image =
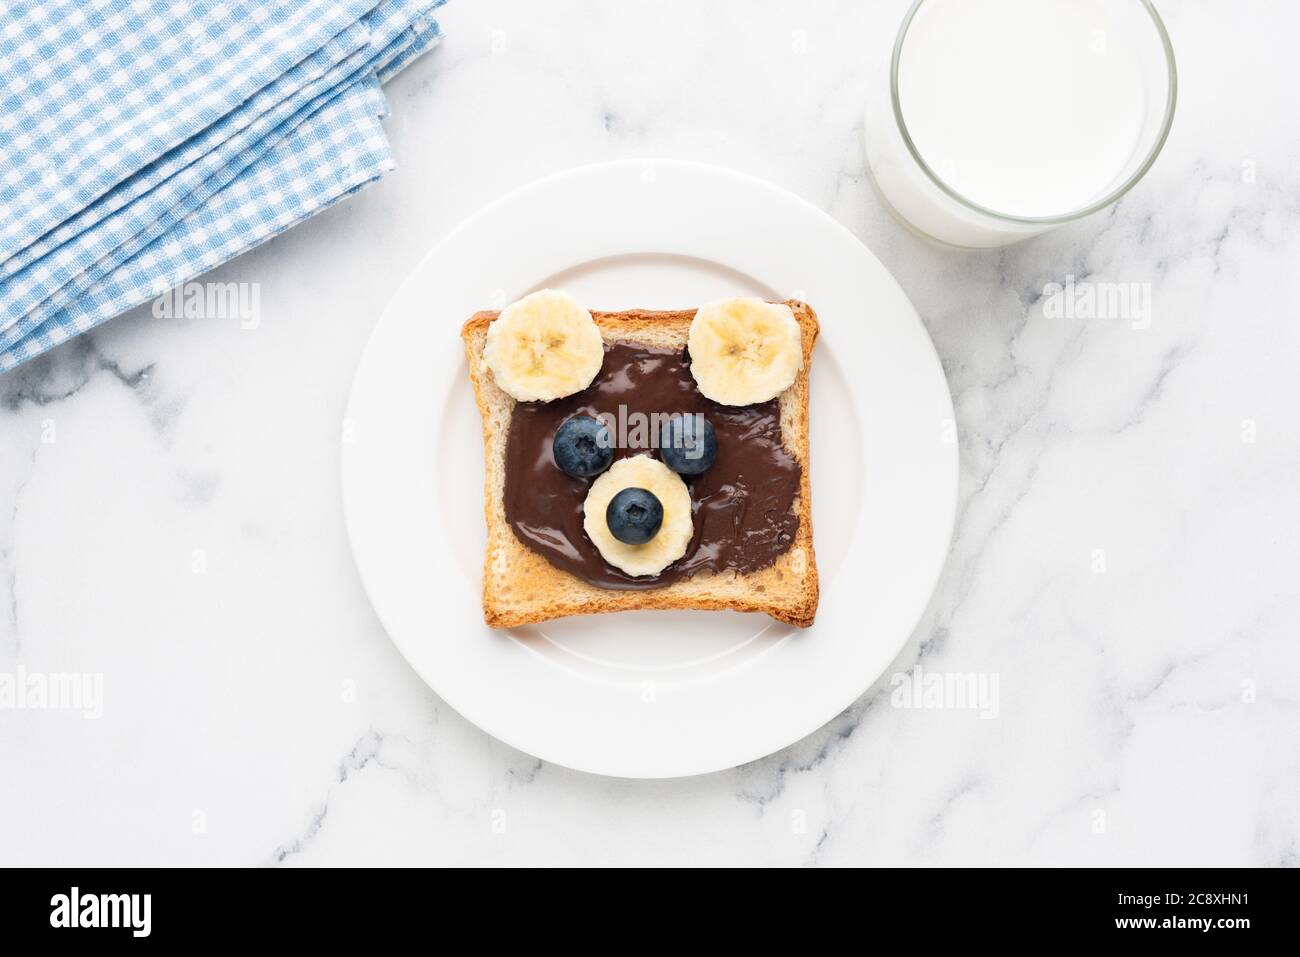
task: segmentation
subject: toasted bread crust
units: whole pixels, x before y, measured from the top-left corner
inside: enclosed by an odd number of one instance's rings
[[[787,300],[801,328],[804,364],[796,382],[779,397],[783,444],[801,465],[800,493],[794,507],[801,519],[793,543],[772,565],[746,575],[731,572],[703,575],[652,589],[620,591],[599,588],[555,567],[517,539],[505,519],[503,502],[505,446],[515,400],[494,384],[482,354],[488,326],[498,313],[490,311],[475,313],[461,329],[477,405],[483,420],[485,459],[484,509],[488,535],[484,567],[483,613],[488,626],[510,628],[566,616],[643,609],[686,609],[760,612],[800,628],[812,625],[820,593],[813,545],[808,434],[808,375],[820,324],[812,308],[796,300]],[[684,347],[694,310],[670,311],[629,310],[621,312],[592,312],[605,342],[629,341],[651,346]]]

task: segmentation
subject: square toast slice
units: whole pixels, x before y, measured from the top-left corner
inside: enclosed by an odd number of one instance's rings
[[[732,570],[706,574],[647,590],[613,590],[594,586],[556,567],[518,540],[506,520],[503,503],[507,438],[516,401],[496,385],[483,356],[488,326],[499,314],[493,310],[475,313],[464,325],[461,332],[483,428],[486,473],[484,501],[487,535],[482,598],[485,620],[490,627],[510,628],[567,616],[644,609],[685,609],[763,612],[780,621],[804,628],[812,624],[818,603],[819,586],[813,546],[809,463],[808,376],[819,326],[815,311],[802,301],[787,300],[801,329],[804,365],[795,382],[778,397],[783,445],[801,466],[800,492],[792,506],[799,516],[799,526],[790,548],[770,566],[744,575]],[[650,347],[684,349],[695,310],[667,311],[630,310],[621,312],[591,312],[606,344],[621,340]]]

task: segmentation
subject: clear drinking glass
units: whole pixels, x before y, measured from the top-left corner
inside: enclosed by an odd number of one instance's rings
[[[868,108],[865,129],[868,162],[881,196],[901,220],[935,240],[962,247],[994,247],[1016,242],[1102,210],[1129,191],[1151,167],[1166,141],[1175,111],[1177,83],[1174,55],[1165,27],[1149,0],[915,0],[900,26],[893,48],[888,85]]]

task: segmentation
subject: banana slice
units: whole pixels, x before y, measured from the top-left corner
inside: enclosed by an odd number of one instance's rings
[[[633,576],[655,575],[684,555],[693,535],[692,505],[689,491],[681,478],[663,463],[645,454],[618,460],[593,482],[584,503],[584,529],[606,562]],[[620,491],[632,487],[645,489],[656,495],[663,507],[663,519],[658,531],[647,543],[632,545],[619,541],[608,528],[605,515],[610,502]]]
[[[773,398],[792,385],[803,366],[803,353],[800,328],[789,306],[753,298],[735,298],[706,304],[699,308],[690,327],[688,343],[692,372],[701,393],[711,400],[727,405],[740,406],[763,402]]]
[[[489,326],[483,355],[498,386],[519,401],[549,401],[578,392],[590,385],[602,366],[604,353],[601,335],[590,312],[565,293],[547,289],[533,293],[507,306]]]

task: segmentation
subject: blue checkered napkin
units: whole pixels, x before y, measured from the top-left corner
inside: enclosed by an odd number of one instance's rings
[[[122,312],[239,254],[370,183],[394,165],[379,121],[388,111],[375,77],[386,80],[437,42],[440,30],[431,16],[442,0],[368,0],[362,24],[350,23],[220,120],[167,150],[139,172],[116,183],[85,208],[0,265],[0,281],[31,279],[43,268],[67,270],[53,292],[36,307],[0,329],[0,373]],[[71,250],[103,249],[112,239],[130,234],[124,223],[144,224],[121,243],[78,270],[67,256]],[[134,9],[162,5],[159,0],[97,0],[96,8],[130,6]],[[177,198],[169,207],[150,202],[164,195]],[[199,177],[190,167],[200,165],[207,177]],[[7,14],[0,11],[0,35]]]
[[[231,137],[302,89],[304,85],[320,79],[327,70],[366,45],[368,29],[359,21],[349,25],[328,40],[326,44],[283,74],[229,114],[110,189],[87,207],[0,264],[0,280],[6,279],[114,213],[219,148]]]
[[[77,300],[74,307],[59,313],[0,354],[0,372],[6,371],[122,312],[239,255],[372,182],[395,165],[379,120],[388,112],[376,78],[370,77],[353,84],[329,101],[205,205]]]
[[[58,250],[0,282],[0,303],[6,304],[0,315],[0,349],[8,346],[56,312],[72,304],[77,297],[211,197],[266,152],[342,86],[368,75],[405,48],[410,16],[427,5],[404,0],[389,0],[363,21],[366,42],[288,98],[276,104],[234,136],[141,197],[65,243]]]
[[[305,84],[318,82],[331,67],[337,76],[340,62],[368,46],[368,56],[409,22],[412,30],[433,40],[437,35],[437,24],[428,17],[444,0],[384,0],[361,21],[349,25],[321,48],[289,70],[227,116],[124,181],[39,240],[0,263],[0,283],[67,242],[203,158],[237,132],[299,92]],[[385,80],[425,49],[423,45],[414,44],[403,52],[403,59],[386,65],[380,79]],[[35,306],[34,297],[27,296],[26,305]],[[0,312],[0,329],[7,326]],[[11,304],[9,313],[20,311]]]
[[[438,42],[441,36],[438,24],[431,17],[432,11],[443,4],[446,0],[438,0],[428,6],[426,11],[415,17],[409,30],[409,45],[376,71],[378,78],[382,84],[399,72]]]
[[[372,69],[381,84],[394,75],[437,42],[440,37],[438,25],[432,18],[433,11],[442,6],[447,0],[402,0],[400,14],[393,17],[392,23],[387,29],[400,27],[393,40],[375,60]]]
[[[82,229],[56,247],[0,281],[0,329],[8,330],[21,321],[29,327],[67,302],[203,202],[271,145],[268,137],[315,98],[337,89],[328,72],[274,103],[253,122],[159,184],[87,228]],[[337,65],[353,68],[364,60],[364,46],[359,46]],[[136,189],[137,176],[118,185],[110,202]],[[354,33],[361,44],[365,44],[365,28],[356,23]],[[33,246],[37,249],[54,241],[57,229]],[[26,250],[11,259],[10,264],[31,256]],[[62,230],[75,228],[70,221]]]
[[[32,243],[122,181],[225,116],[368,11],[375,0],[18,0],[6,0],[0,15],[0,157],[1,261]]]

